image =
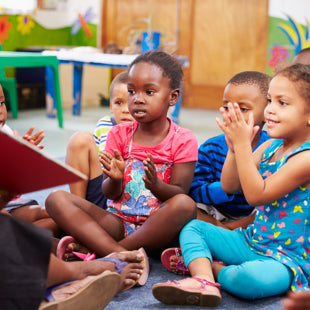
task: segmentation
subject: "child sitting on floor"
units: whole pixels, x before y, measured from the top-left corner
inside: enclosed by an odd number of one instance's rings
[[[240,226],[246,228],[249,224],[253,222],[255,215],[255,208],[249,205],[241,192],[228,195],[223,190],[220,181],[222,169],[228,150],[224,134],[206,140],[200,147],[198,154],[198,161],[196,165],[195,173],[190,191],[190,196],[197,202],[197,218],[215,225],[230,229],[234,229]],[[252,141],[251,147],[254,151],[264,142],[269,139],[267,133],[262,130],[265,123],[264,118],[264,110],[267,105],[267,95],[269,84],[271,78],[266,74],[255,71],[245,71],[237,74],[229,80],[225,88],[222,101],[223,107],[227,110],[227,106],[229,102],[237,103],[246,121],[252,112],[254,119],[254,123],[259,129]]]
[[[102,208],[106,208],[106,198],[103,194],[101,189],[102,177],[102,167],[100,163],[98,153],[104,150],[106,142],[107,135],[111,128],[117,124],[128,122],[132,122],[134,120],[128,110],[127,99],[127,92],[128,72],[125,71],[118,74],[113,80],[110,87],[110,111],[113,117],[107,116],[100,119],[97,124],[93,135],[89,132],[78,132],[73,135],[70,140],[67,147],[66,163],[76,169],[88,176],[88,180],[74,183],[69,185],[71,193],[74,194],[91,202]]]
[[[241,192],[228,195],[223,191],[220,180],[222,169],[228,150],[224,134],[209,139],[199,147],[198,156],[194,176],[189,195],[194,199],[197,205],[197,219],[199,219],[227,229],[234,229],[238,227],[246,228],[249,224],[253,222],[255,215],[255,208],[249,205]],[[270,138],[265,131],[262,131],[264,124],[264,110],[267,105],[267,95],[269,84],[271,78],[266,74],[255,71],[245,71],[237,74],[228,81],[223,94],[222,105],[226,110],[228,102],[237,102],[245,119],[248,120],[251,113],[253,113],[254,123],[259,129],[252,141],[251,147],[254,151],[264,142]],[[177,274],[188,274],[188,271],[184,264],[181,252],[179,248],[169,248],[164,251],[161,256],[161,260],[163,264],[168,270]]]
[[[103,256],[115,251],[120,251],[136,249],[144,247],[148,250],[158,250],[162,249],[174,241],[182,227],[190,220],[196,217],[195,211],[196,207],[194,201],[187,196],[193,176],[198,150],[197,141],[194,135],[188,130],[180,127],[167,118],[168,109],[176,103],[179,97],[183,73],[179,61],[165,52],[146,52],[138,56],[129,67],[128,96],[129,111],[136,121],[132,123],[125,123],[114,126],[109,132],[105,152],[101,154],[101,161],[104,166],[104,179],[102,185],[103,193],[109,198],[108,209],[104,210],[81,198],[63,191],[58,191],[49,195],[46,202],[48,212],[62,229],[99,256]],[[67,246],[67,252],[72,251]]]
[[[232,194],[241,189],[250,204],[258,207],[255,220],[247,229],[227,230],[199,220],[193,220],[184,227],[180,235],[180,243],[185,263],[193,277],[179,281],[156,284],[153,288],[154,297],[167,304],[192,304],[215,307],[221,303],[220,287],[239,298],[254,299],[283,294],[290,290],[294,292],[309,290],[310,271],[308,258],[310,245],[309,223],[310,187],[310,66],[297,64],[278,72],[269,84],[268,103],[265,113],[268,134],[272,139],[263,144],[252,154],[251,141],[259,127],[254,125],[253,115],[246,123],[237,103],[228,103],[228,110],[220,109],[224,121],[216,120],[225,134],[229,149],[222,172],[221,182],[225,193]],[[214,260],[221,260],[224,264],[215,263]]]
[[[100,310],[113,298],[115,294],[129,289],[143,276],[147,263],[147,257],[140,251],[133,251],[122,253],[115,253],[99,260],[88,262],[77,262],[69,263],[61,260],[51,253],[51,247],[52,239],[51,234],[48,230],[37,227],[17,218],[0,213],[1,236],[0,241],[1,254],[0,259],[0,291],[1,309],[32,309],[49,310],[53,309]],[[15,194],[0,188],[0,211],[13,198]]]

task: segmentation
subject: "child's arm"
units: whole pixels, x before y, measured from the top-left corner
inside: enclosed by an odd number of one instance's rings
[[[153,158],[151,154],[147,154],[147,159],[143,161],[145,168],[145,175],[143,179],[145,183],[145,187],[151,191],[160,201],[165,201],[175,195],[180,193],[187,194],[189,190],[192,180],[194,173],[195,166],[195,162],[179,163],[174,164],[172,170],[170,182],[169,184],[163,181],[157,177],[156,169],[155,167]]]
[[[221,135],[208,140],[199,147],[198,158],[193,179],[190,190],[190,196],[197,202],[207,204],[219,204],[231,201],[234,199],[234,195],[229,195],[223,191],[220,180],[220,176],[222,168],[222,163],[226,157],[226,148],[225,141]]]
[[[223,167],[221,177],[221,184],[224,191],[229,194],[232,194],[239,191],[242,191],[242,187],[240,181],[237,167],[234,146],[234,141],[229,134],[228,130],[228,126],[232,124],[232,120],[227,110],[221,107],[220,110],[223,120],[221,123],[220,119],[216,118],[217,123],[224,133],[226,142],[228,147],[228,151]],[[239,132],[235,139],[243,142],[247,152],[251,152],[250,158],[255,158],[254,162],[257,168],[261,157],[258,156],[258,151],[257,149],[253,156],[251,142],[257,132],[260,129],[256,127],[253,128],[254,122],[252,115],[248,125],[243,118],[244,123],[247,127],[248,131],[243,130],[242,133],[249,134],[244,138]],[[233,105],[230,102],[228,105],[229,106]]]
[[[103,193],[107,198],[112,199],[117,199],[122,193],[122,184],[123,176],[125,168],[125,162],[120,154],[118,150],[114,150],[114,157],[109,153],[105,151],[101,151],[100,156],[100,162],[104,165],[103,171],[105,175],[102,185],[102,189]]]
[[[290,192],[299,186],[304,185],[310,181],[310,165],[308,165],[310,158],[310,151],[305,151],[297,154],[288,160],[286,164],[275,173],[269,177],[263,179],[258,170],[257,165],[257,160],[269,143],[265,142],[252,157],[251,142],[253,123],[252,117],[248,125],[245,121],[238,105],[228,104],[229,113],[221,111],[223,118],[224,124],[219,124],[221,128],[233,145],[235,161],[241,186],[244,194],[249,204],[255,206],[262,205],[277,200]],[[228,176],[227,169],[222,174],[223,179]],[[289,182],[284,181],[289,179]]]

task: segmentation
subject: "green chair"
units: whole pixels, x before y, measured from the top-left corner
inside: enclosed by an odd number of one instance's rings
[[[9,95],[10,104],[13,118],[17,118],[18,112],[17,92],[16,87],[16,80],[11,78],[6,78],[4,71],[5,67],[12,67],[16,68],[23,67],[45,67],[49,66],[53,72],[53,83],[55,91],[55,97],[57,113],[59,127],[63,129],[63,119],[61,99],[61,93],[60,88],[59,75],[58,60],[56,56],[42,55],[41,53],[29,52],[8,52],[0,51],[0,82]]]

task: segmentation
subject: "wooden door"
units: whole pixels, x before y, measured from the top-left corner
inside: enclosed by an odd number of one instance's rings
[[[148,18],[152,13],[153,21],[153,29],[161,31],[165,42],[170,50],[176,50],[177,54],[189,56],[190,66],[185,71],[183,105],[187,107],[213,109],[218,108],[221,104],[223,90],[228,80],[236,73],[247,70],[255,70],[265,72],[267,49],[268,27],[268,0],[142,0],[103,0],[102,25],[102,46],[106,45],[109,41],[113,41],[122,46],[128,45],[128,37],[123,36],[127,27],[142,18]],[[175,42],[179,43],[177,47],[173,46]]]

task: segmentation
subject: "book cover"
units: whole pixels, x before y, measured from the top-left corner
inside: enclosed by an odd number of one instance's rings
[[[71,183],[87,179],[87,177],[79,171],[60,161],[49,156],[41,150],[24,139],[10,135],[0,128],[0,177],[0,189],[12,191],[18,194],[22,194]]]

